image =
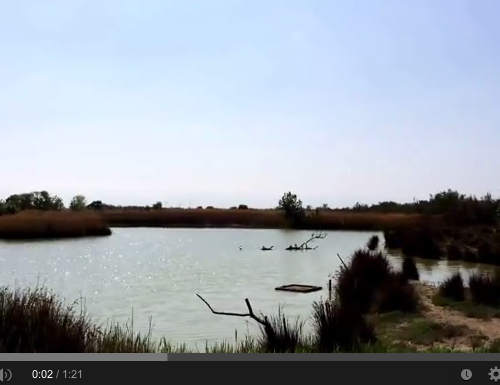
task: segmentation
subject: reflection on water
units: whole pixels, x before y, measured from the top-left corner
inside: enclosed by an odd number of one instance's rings
[[[340,267],[337,252],[346,260],[355,249],[365,244],[373,232],[328,232],[327,238],[317,241],[318,250],[303,252],[284,251],[288,245],[302,242],[310,236],[310,231],[253,230],[245,229],[176,229],[118,228],[111,237],[73,240],[17,243],[0,243],[0,284],[18,287],[41,285],[49,287],[69,302],[84,297],[87,309],[96,321],[104,322],[111,318],[126,323],[134,313],[134,330],[147,331],[152,316],[155,336],[165,336],[174,343],[185,343],[192,347],[202,348],[208,343],[225,340],[232,341],[236,330],[241,334],[257,331],[254,323],[235,317],[214,316],[194,294],[199,293],[218,310],[245,312],[244,298],[249,298],[256,312],[275,313],[281,303],[286,314],[306,319],[310,316],[311,302],[327,294],[328,277]],[[422,280],[433,282],[442,281],[451,271],[460,270],[466,275],[473,271],[489,267],[450,261],[417,260]],[[307,294],[298,294],[274,291],[274,287],[292,283],[323,285],[324,291]],[[391,261],[399,265],[402,261],[398,255],[391,255]],[[274,245],[274,251],[258,250],[264,245]]]

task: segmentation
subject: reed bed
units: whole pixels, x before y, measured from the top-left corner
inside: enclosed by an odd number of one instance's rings
[[[108,224],[112,227],[134,227],[138,226],[151,227],[218,227],[275,228],[288,228],[289,224],[281,211],[275,210],[267,210],[249,209],[245,210],[231,209],[177,209],[139,210],[103,210],[102,214]],[[306,217],[300,227],[305,229],[322,230],[380,230],[414,226],[422,221],[422,216],[417,214],[391,214],[369,213],[357,213],[337,211],[306,212]]]
[[[112,234],[110,228],[101,215],[92,211],[75,212],[67,210],[62,211],[25,211],[15,214],[9,214],[0,216],[0,239],[11,240],[46,239],[63,238],[70,238],[92,236],[104,236]]]

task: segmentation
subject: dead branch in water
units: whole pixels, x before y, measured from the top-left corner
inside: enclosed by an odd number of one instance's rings
[[[343,260],[339,254],[338,252],[337,255],[344,267],[345,268],[347,269],[347,265],[346,264]]]
[[[269,321],[268,321],[267,317],[261,318],[257,317],[254,313],[248,298],[244,299],[248,309],[248,313],[241,313],[227,312],[215,311],[207,301],[200,295],[196,294],[199,299],[203,301],[213,314],[218,315],[232,316],[243,317],[249,317],[253,319],[260,324],[266,328],[270,327]]]
[[[296,245],[287,247],[286,250],[315,250],[318,246],[313,247],[309,247],[308,244],[313,241],[317,239],[322,239],[326,238],[327,234],[320,231],[318,234],[312,233],[311,237],[304,242],[300,245],[298,246]]]

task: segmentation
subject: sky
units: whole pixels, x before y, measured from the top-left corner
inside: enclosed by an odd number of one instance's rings
[[[498,0],[352,0],[140,0],[25,0],[0,2],[0,196],[43,189],[69,200],[75,193],[114,204],[151,204],[159,200],[170,206],[233,206],[242,203],[255,207],[273,207],[286,190],[298,194],[304,204],[342,206],[387,200],[408,201],[450,188],[469,194],[500,196],[499,174],[500,168],[500,32]]]

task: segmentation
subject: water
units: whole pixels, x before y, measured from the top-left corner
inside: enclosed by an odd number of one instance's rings
[[[213,315],[195,293],[200,294],[218,311],[246,312],[245,298],[249,298],[255,312],[275,314],[280,304],[284,305],[284,313],[307,320],[310,315],[312,301],[328,295],[328,279],[341,265],[336,253],[347,259],[351,252],[365,244],[373,232],[327,232],[328,236],[313,243],[320,247],[314,251],[296,252],[283,250],[290,244],[300,244],[310,236],[310,231],[252,230],[246,229],[179,229],[117,228],[111,237],[70,240],[16,243],[0,242],[0,284],[15,287],[47,286],[70,303],[85,297],[85,306],[96,322],[104,323],[110,319],[125,323],[133,317],[134,330],[148,332],[152,316],[154,337],[165,336],[169,341],[203,349],[205,345],[223,341],[234,342],[236,329],[240,336],[257,331],[256,323],[245,318]],[[422,279],[431,282],[439,282],[452,271],[460,270],[465,274],[482,267],[455,262],[438,262],[418,261]],[[274,291],[275,286],[297,283],[324,286],[323,291],[307,294],[299,294]],[[262,245],[274,245],[274,251],[259,251]],[[393,255],[391,260],[400,265],[400,256]]]

